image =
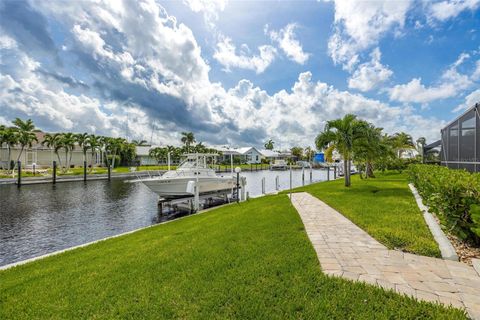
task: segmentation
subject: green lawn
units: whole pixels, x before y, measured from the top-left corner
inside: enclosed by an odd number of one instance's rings
[[[377,177],[373,179],[361,180],[358,175],[352,176],[352,184],[351,188],[345,188],[343,179],[303,187],[295,190],[305,190],[339,211],[379,241],[391,249],[396,248],[406,251],[428,256],[440,257],[438,246],[430,232],[408,186],[406,175],[392,172],[376,173]]]
[[[210,211],[206,213],[154,227],[4,271],[0,271],[0,319],[146,318],[155,319],[167,318],[210,319],[236,318],[241,319],[286,319],[467,319],[462,311],[412,299],[372,286],[323,275],[314,250],[307,237],[300,219],[285,194],[260,198]]]

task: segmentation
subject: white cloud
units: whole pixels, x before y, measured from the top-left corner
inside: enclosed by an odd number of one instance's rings
[[[219,13],[225,9],[227,2],[226,0],[182,0],[193,12],[199,12],[203,13],[205,22],[210,28],[214,28],[216,22],[219,18]]]
[[[439,81],[434,85],[427,87],[421,83],[421,78],[415,78],[406,84],[397,85],[392,88],[388,89],[390,100],[393,100],[403,102],[426,103],[436,100],[454,97],[456,96],[464,90],[469,88],[473,83],[471,77],[460,73],[457,71],[457,67],[465,61],[469,56],[468,54],[462,53],[458,58],[442,75]]]
[[[363,64],[359,65],[348,82],[349,88],[357,89],[364,92],[369,91],[377,87],[386,81],[392,76],[393,72],[387,67],[381,64],[381,53],[378,47],[371,53],[371,61]]]
[[[452,110],[453,113],[465,110],[480,102],[480,89],[478,89],[468,94],[465,98],[465,102],[461,104]]]
[[[454,18],[459,15],[462,11],[467,10],[476,10],[480,5],[480,0],[446,0],[448,1],[443,1],[431,3],[429,8],[427,12],[428,17],[441,21],[445,21],[451,18]]]
[[[177,132],[192,129],[200,139],[210,143],[257,144],[269,136],[283,146],[313,144],[314,138],[323,128],[326,120],[340,117],[347,113],[354,113],[391,133],[402,130],[409,132],[415,136],[438,137],[438,129],[427,125],[432,122],[442,124],[438,119],[428,119],[415,114],[410,108],[399,107],[345,91],[341,91],[321,81],[313,82],[311,72],[301,73],[290,88],[270,94],[245,79],[229,90],[209,79],[209,68],[201,54],[201,50],[191,30],[183,24],[177,24],[175,17],[170,16],[156,1],[133,2],[128,1],[120,3],[100,2],[94,6],[85,2],[73,2],[71,7],[58,2],[36,2],[51,19],[64,26],[65,35],[69,33],[66,54],[77,53],[79,74],[87,73],[100,89],[79,93],[55,79],[46,80],[37,70],[43,66],[10,43],[0,54],[3,63],[0,67],[0,105],[4,119],[11,119],[15,116],[32,117],[39,127],[54,130],[94,131],[99,134],[124,135],[127,118],[131,132],[135,132],[138,138],[149,138],[153,126],[155,132],[154,143],[178,143]],[[246,45],[237,49],[229,38],[223,38],[217,51],[225,68],[247,68],[262,73],[275,59],[275,47],[261,46],[257,55],[252,55]],[[374,52],[371,59],[380,61],[380,54]],[[5,70],[5,64],[12,67]]]
[[[236,47],[230,38],[223,36],[217,44],[217,48],[213,56],[224,68],[225,71],[231,71],[231,68],[239,68],[253,70],[258,74],[264,72],[267,67],[274,61],[276,54],[276,50],[274,47],[267,45],[258,46],[259,55],[249,55],[248,46],[242,44],[242,49],[238,53]]]
[[[358,61],[358,54],[362,51],[370,47],[378,44],[379,39],[392,29],[397,28],[403,28],[407,13],[411,6],[412,0],[396,1],[380,0],[376,1],[340,0],[335,0],[335,29],[334,33],[330,38],[328,46],[330,54],[335,64],[341,64],[347,70],[351,71]]]
[[[295,30],[298,26],[294,23],[291,23],[286,26],[278,31],[271,31],[270,34],[271,39],[278,44],[278,45],[283,51],[287,56],[290,59],[300,64],[304,64],[309,58],[310,54],[304,52],[301,43],[296,39]]]

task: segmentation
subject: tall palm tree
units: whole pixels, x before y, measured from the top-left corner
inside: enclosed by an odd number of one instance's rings
[[[83,155],[83,159],[84,163],[86,162],[87,158],[87,152],[89,148],[88,140],[90,136],[89,135],[88,133],[84,133],[82,134],[77,134],[75,135],[75,139],[79,147],[82,148]]]
[[[412,136],[408,134],[403,132],[399,132],[401,133],[396,133],[391,137],[391,141],[393,146],[396,150],[397,152],[398,158],[401,158],[402,153],[406,150],[415,148],[414,147]]]
[[[106,149],[110,154],[112,157],[112,168],[116,167],[115,166],[115,162],[117,154],[120,154],[123,148],[126,141],[125,139],[121,138],[109,138],[106,145]]]
[[[132,140],[132,142],[130,142],[136,146],[144,146],[148,143],[147,142],[146,140]]]
[[[181,142],[185,145],[187,152],[190,152],[190,145],[196,142],[194,135],[192,132],[182,132],[181,135],[182,135]]]
[[[21,149],[17,158],[17,164],[21,157],[26,147],[31,148],[34,141],[39,142],[34,131],[35,127],[31,119],[24,121],[17,117],[13,122],[16,128],[17,134],[17,142],[21,145]]]
[[[419,153],[421,157],[422,163],[424,163],[424,147],[426,143],[426,139],[425,137],[421,137],[416,140],[417,146],[417,150]]]
[[[71,133],[62,133],[60,137],[60,143],[65,152],[65,168],[64,172],[67,172],[70,166],[71,159],[72,157],[73,151],[75,148],[76,137],[75,134]]]
[[[365,169],[365,174],[366,178],[374,178],[373,166],[374,162],[384,159],[389,153],[389,145],[382,135],[382,128],[378,128],[371,124],[364,121],[363,124],[361,137],[358,140],[354,147],[354,160],[363,163],[362,165]]]
[[[93,163],[96,151],[100,149],[101,145],[100,137],[91,134],[88,138],[86,142],[91,152],[91,156],[90,171],[94,170],[93,169]]]
[[[317,136],[315,142],[318,149],[323,149],[333,144],[344,160],[344,172],[345,186],[348,187],[351,185],[350,172],[354,143],[361,137],[363,122],[358,120],[354,114],[346,114],[343,118],[334,120],[327,121],[324,131]]]
[[[265,142],[264,146],[266,150],[273,150],[274,148],[274,141],[271,139],[270,139],[266,142]]]
[[[63,147],[61,139],[62,134],[57,133],[53,134],[48,133],[44,135],[44,139],[41,144],[47,146],[48,148],[52,148],[58,159],[60,167],[62,167],[62,164],[61,159],[59,154],[59,150]]]
[[[7,157],[8,159],[7,170],[9,171],[12,169],[11,164],[11,151],[14,145],[18,143],[18,138],[17,131],[15,128],[11,127],[7,128],[8,127],[4,127],[4,128],[1,132],[0,137],[1,141],[0,146],[6,143],[8,155]]]

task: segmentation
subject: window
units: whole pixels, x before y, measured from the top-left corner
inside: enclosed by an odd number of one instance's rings
[[[448,161],[458,161],[458,122],[456,122],[450,126],[448,130],[449,131],[448,140]]]
[[[466,161],[470,162],[475,160],[475,115],[475,111],[473,110],[460,119],[460,128],[461,132],[460,141],[460,148],[459,161]]]

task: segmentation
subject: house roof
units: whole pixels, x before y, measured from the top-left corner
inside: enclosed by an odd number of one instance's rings
[[[137,156],[149,156],[149,152],[152,147],[153,146],[136,146],[136,152]]]

